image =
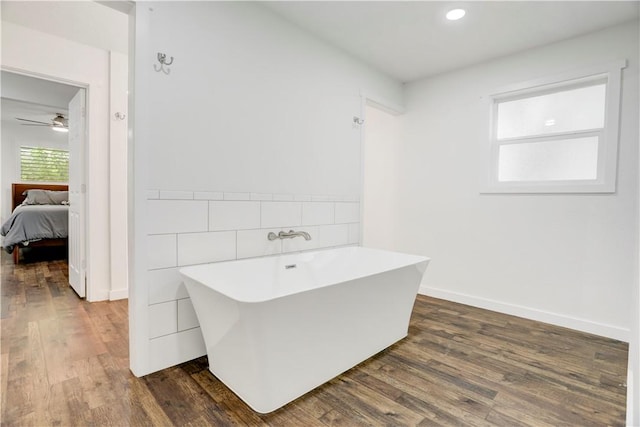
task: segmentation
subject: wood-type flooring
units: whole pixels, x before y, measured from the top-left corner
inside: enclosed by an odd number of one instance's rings
[[[3,426],[231,426],[585,426],[625,425],[627,343],[423,296],[417,297],[407,338],[275,412],[263,416],[252,411],[208,371],[206,356],[141,378],[133,377],[128,368],[128,322],[127,301],[88,303],[79,299],[67,284],[67,265],[64,260],[28,259],[16,267],[5,252],[2,257],[1,352],[1,421]]]

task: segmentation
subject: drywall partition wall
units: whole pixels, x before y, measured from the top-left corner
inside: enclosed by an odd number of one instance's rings
[[[127,142],[128,138],[128,56],[111,50],[110,55],[110,132],[109,157],[110,193],[109,200],[111,281],[110,300],[128,298],[128,246],[127,220],[128,164]]]
[[[423,280],[422,292],[444,298],[537,319],[624,340],[629,338],[632,288],[637,285],[638,190],[638,23],[631,23],[524,52],[406,85],[406,113],[402,118],[401,172],[398,187],[399,250],[430,256],[433,260]],[[497,88],[582,67],[626,58],[629,64],[623,71],[617,190],[615,194],[535,194],[531,195],[481,194],[480,169],[489,132],[489,109],[485,97]]]
[[[640,283],[636,283],[632,293],[631,303],[632,307],[631,334],[629,342],[628,364],[627,377],[627,407],[626,426],[635,426],[640,425],[640,326]],[[636,210],[637,219],[640,221],[640,210]],[[640,246],[640,237],[637,242],[637,246]],[[639,152],[638,163],[640,166],[640,154]],[[637,255],[640,261],[640,252]],[[639,197],[640,195],[640,184],[639,186]],[[637,270],[636,274],[640,274]]]
[[[87,229],[91,236],[87,250],[87,272],[90,284],[87,295],[88,300],[93,301],[108,299],[110,287],[109,254],[109,228],[108,207],[109,183],[108,164],[109,160],[108,141],[109,75],[109,59],[108,52],[8,22],[2,21],[2,67],[6,70],[51,78],[74,85],[88,86],[88,120],[89,124],[88,147],[87,202],[88,222]],[[49,47],[56,46],[56,50]]]
[[[363,156],[363,207],[362,242],[363,246],[391,250],[396,250],[396,222],[398,205],[397,196],[398,176],[400,167],[398,150],[400,145],[400,119],[398,115],[394,115],[379,108],[367,105],[365,109],[365,122]]]
[[[196,187],[221,189],[228,191],[281,192],[296,194],[359,194],[359,168],[353,166],[353,159],[359,156],[359,129],[354,127],[353,116],[361,114],[361,88],[400,104],[401,87],[390,79],[370,71],[338,51],[318,42],[258,4],[219,2],[194,2],[186,5],[179,2],[160,2],[149,6],[151,40],[145,68],[154,90],[149,94],[153,126],[149,136],[158,143],[149,153],[149,179],[154,188],[181,190]],[[174,58],[169,74],[153,71],[158,51]],[[185,29],[178,32],[165,30],[167,26]],[[174,169],[183,173],[167,173]]]
[[[135,176],[134,249],[134,282],[131,287],[131,368],[136,375],[143,375],[204,354],[200,331],[177,271],[179,266],[317,248],[359,243],[360,128],[352,119],[361,115],[361,92],[367,92],[401,105],[402,86],[316,39],[256,3],[234,2],[147,2],[136,7],[134,172]],[[310,230],[312,241],[268,242],[267,232],[290,228]],[[157,59],[158,52],[174,60],[163,72]]]
[[[640,290],[637,285],[633,297],[633,311],[631,333],[631,337],[629,341],[628,366],[627,375],[627,403],[626,426],[635,426],[640,425],[640,399],[637,398],[640,396],[640,303]]]
[[[11,213],[12,202],[11,195],[11,184],[17,182],[21,182],[20,173],[20,146],[42,147],[67,150],[69,146],[66,133],[54,132],[47,128],[46,130],[27,126],[22,126],[18,123],[13,123],[9,121],[2,121],[2,129],[1,127],[2,141],[1,147],[2,153],[2,175],[1,179],[2,185],[2,197],[0,205],[2,206],[1,217],[2,224],[8,218]]]

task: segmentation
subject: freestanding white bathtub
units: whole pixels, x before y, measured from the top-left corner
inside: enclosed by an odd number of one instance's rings
[[[258,413],[267,413],[275,410],[379,352],[407,335],[410,316],[421,279],[429,260],[424,257],[357,247],[349,247],[322,251],[193,266],[180,269],[200,324],[207,350],[210,371]]]

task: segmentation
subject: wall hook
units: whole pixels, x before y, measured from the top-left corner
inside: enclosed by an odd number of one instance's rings
[[[353,123],[358,125],[362,125],[364,123],[364,119],[362,119],[358,117],[354,116],[353,119]]]
[[[159,68],[155,63],[154,65],[154,69],[157,73],[158,72],[162,71],[163,73],[168,74],[170,73],[170,68],[169,70],[168,66],[172,64],[174,60],[175,59],[171,56],[169,61],[167,61],[166,56],[166,54],[158,52],[157,57],[158,63],[159,61],[160,65]],[[167,66],[167,67],[166,69],[165,66]]]

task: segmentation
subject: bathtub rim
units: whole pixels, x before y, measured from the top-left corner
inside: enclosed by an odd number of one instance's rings
[[[180,274],[184,280],[199,284],[230,299],[242,304],[264,303],[289,296],[337,285],[344,282],[363,278],[380,274],[385,272],[392,271],[411,266],[414,266],[424,273],[431,259],[421,255],[410,254],[394,251],[383,250],[374,248],[367,248],[360,246],[349,246],[345,247],[338,247],[307,251],[295,252],[283,254],[277,254],[261,257],[225,261],[186,266],[179,269]],[[391,254],[404,257],[405,261],[386,269],[376,269],[365,274],[355,274],[341,281],[336,281],[311,288],[302,289],[280,295],[257,298],[248,298],[231,294],[220,289],[211,284],[190,275],[190,270],[200,270],[204,267],[209,266],[226,266],[234,264],[249,264],[258,260],[270,259],[274,260],[280,258],[292,258],[301,255],[313,255],[331,251],[351,251],[355,250],[366,252],[375,252],[379,254]]]

